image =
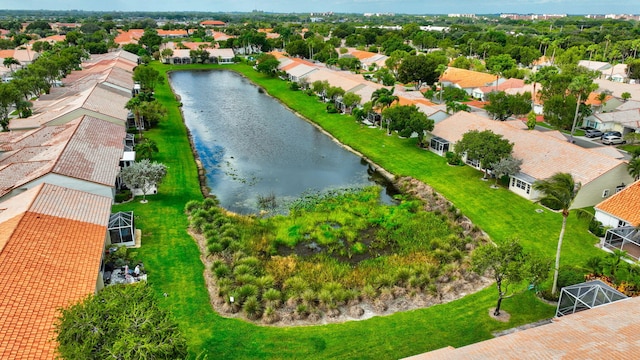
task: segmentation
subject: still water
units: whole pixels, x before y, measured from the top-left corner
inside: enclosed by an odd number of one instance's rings
[[[218,198],[224,208],[241,214],[257,213],[257,197],[275,195],[278,204],[285,204],[306,192],[351,187],[358,187],[375,184],[367,173],[368,165],[358,156],[346,150],[316,128],[296,115],[244,78],[230,71],[173,72],[170,77],[173,89],[181,98],[185,121],[193,137],[193,141],[207,174],[207,184]],[[389,196],[383,191],[383,201],[390,202]]]

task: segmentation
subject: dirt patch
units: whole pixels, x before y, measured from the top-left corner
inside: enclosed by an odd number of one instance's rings
[[[495,312],[495,308],[490,308],[489,311],[489,316],[494,319],[498,321],[506,323],[507,322],[510,320],[510,314],[505,311],[504,310],[500,311],[500,314],[496,316],[494,313]]]

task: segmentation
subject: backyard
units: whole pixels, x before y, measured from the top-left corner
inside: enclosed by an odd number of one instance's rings
[[[144,234],[138,256],[144,260],[150,283],[164,306],[172,310],[187,338],[192,357],[227,358],[397,358],[448,346],[457,347],[490,338],[491,333],[553,316],[555,308],[538,300],[532,292],[526,291],[504,302],[503,309],[512,315],[508,323],[497,322],[488,316],[487,309],[495,305],[495,289],[491,287],[455,301],[422,309],[338,324],[298,327],[270,327],[258,326],[242,320],[224,318],[213,311],[204,278],[200,252],[192,237],[187,233],[188,221],[184,208],[190,200],[202,201],[195,163],[177,101],[166,81],[155,89],[155,97],[168,108],[168,117],[155,128],[145,133],[145,137],[155,140],[160,151],[154,159],[168,166],[168,174],[156,195],[149,197],[149,203],[141,204],[136,201],[114,206],[114,211],[134,210],[137,224]],[[415,146],[415,140],[386,136],[383,131],[362,126],[348,116],[326,113],[324,104],[300,91],[291,91],[286,82],[259,74],[247,65],[201,65],[169,66],[153,63],[154,67],[163,73],[176,70],[221,69],[236,71],[247,77],[294,110],[315,122],[338,139],[397,176],[409,176],[427,183],[455,204],[458,209],[497,242],[510,238],[519,238],[525,249],[538,251],[549,258],[553,258],[562,219],[561,215],[540,207],[504,189],[491,189],[488,183],[480,180],[482,174],[469,167],[447,166],[445,159]],[[595,246],[597,239],[587,231],[586,221],[570,216],[564,242],[562,263],[580,265],[588,258],[600,252]]]

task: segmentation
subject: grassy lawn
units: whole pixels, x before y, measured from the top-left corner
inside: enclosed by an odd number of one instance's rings
[[[187,337],[192,357],[207,355],[210,359],[349,358],[374,359],[398,358],[451,345],[456,347],[490,338],[491,332],[505,329],[553,316],[555,309],[536,300],[532,293],[526,292],[505,301],[502,306],[513,316],[507,324],[494,321],[487,314],[489,308],[495,305],[495,288],[491,287],[457,301],[424,309],[342,324],[289,328],[261,327],[239,320],[220,317],[211,309],[203,275],[203,268],[196,245],[186,232],[187,220],[183,210],[187,200],[202,199],[198,186],[196,168],[176,100],[166,82],[156,89],[156,97],[168,107],[170,117],[157,128],[144,133],[157,142],[160,152],[155,159],[168,166],[168,174],[157,195],[148,197],[150,203],[142,205],[137,201],[115,206],[113,210],[134,210],[137,224],[143,231],[143,244],[138,257],[144,260],[150,280],[163,305],[171,309]],[[497,241],[513,237],[519,238],[525,248],[538,250],[550,258],[554,256],[557,239],[562,219],[560,215],[546,210],[539,214],[534,211],[540,207],[504,189],[492,190],[489,183],[480,180],[481,173],[469,167],[449,167],[443,158],[415,146],[415,140],[403,140],[385,135],[382,131],[361,126],[348,116],[326,113],[323,104],[301,92],[290,91],[284,81],[264,77],[245,65],[217,66],[244,74],[297,112],[315,121],[342,142],[359,151],[381,166],[395,174],[412,176],[428,183],[454,203],[461,211]],[[601,253],[593,246],[597,239],[586,231],[586,223],[571,215],[563,249],[562,264],[584,264],[584,259]],[[160,71],[214,67],[194,65],[174,67],[155,64]]]

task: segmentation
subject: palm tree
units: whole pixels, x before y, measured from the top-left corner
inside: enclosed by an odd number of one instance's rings
[[[569,90],[573,93],[577,95],[577,100],[576,107],[570,136],[570,140],[573,144],[573,136],[575,129],[579,111],[579,107],[583,96],[587,97],[590,93],[594,91],[598,88],[598,84],[594,83],[592,78],[585,75],[581,75],[574,78],[569,85]]]
[[[640,157],[634,157],[633,159],[629,161],[628,166],[628,171],[629,173],[636,181],[640,179]]]
[[[12,57],[5,57],[3,61],[3,65],[8,68],[12,70],[10,71],[13,72],[13,66],[16,65],[20,65],[20,62],[16,59]]]
[[[533,185],[534,189],[542,193],[540,201],[554,204],[561,209],[563,218],[561,230],[559,236],[556,254],[554,272],[552,291],[553,296],[557,293],[557,285],[560,261],[561,248],[566,226],[567,220],[571,206],[581,187],[581,184],[575,182],[571,174],[565,173],[556,173],[547,179],[536,181]]]
[[[393,87],[389,89],[385,88],[381,88],[376,90],[372,93],[371,99],[373,107],[380,109],[380,113],[386,108],[390,107],[394,102],[399,101],[398,96],[394,95],[394,89]],[[382,127],[382,121],[379,126]]]
[[[532,101],[532,105],[535,105],[536,95],[536,85],[545,79],[545,74],[541,72],[537,71],[535,72],[530,74],[526,80],[525,79],[525,84],[532,84],[533,86]]]
[[[440,91],[440,103],[442,103],[442,99],[443,87],[441,78],[448,68],[448,66],[444,64],[440,64],[436,67],[436,71],[439,75]]]

